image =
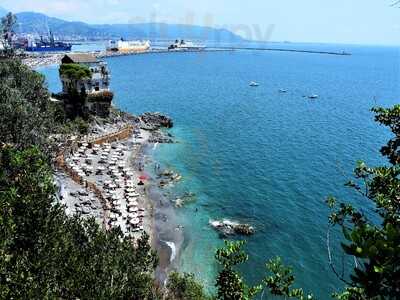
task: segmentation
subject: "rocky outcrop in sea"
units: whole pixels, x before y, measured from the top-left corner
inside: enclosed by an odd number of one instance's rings
[[[152,131],[153,130],[158,130],[162,128],[172,128],[173,126],[173,122],[171,118],[165,115],[163,115],[157,112],[153,113],[147,112],[143,114],[139,116],[139,117],[141,121],[141,128],[143,129]]]
[[[238,235],[245,235],[247,236],[252,235],[256,232],[255,231],[254,227],[248,224],[243,224],[235,222],[228,220],[224,220],[220,221],[216,220],[212,221],[211,219],[210,224],[214,229],[215,229],[220,232],[223,237],[224,237],[237,234]]]

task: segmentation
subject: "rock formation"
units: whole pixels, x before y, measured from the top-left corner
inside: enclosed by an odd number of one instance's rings
[[[243,224],[227,220],[224,220],[220,221],[210,221],[210,225],[215,229],[219,231],[223,236],[227,236],[236,234],[241,235],[252,235],[256,232],[255,231],[254,227],[248,224]]]
[[[139,116],[139,117],[141,121],[141,128],[147,130],[157,130],[164,127],[165,128],[171,128],[173,127],[173,123],[172,119],[167,116],[161,114],[156,112],[154,113],[147,112],[143,114]]]

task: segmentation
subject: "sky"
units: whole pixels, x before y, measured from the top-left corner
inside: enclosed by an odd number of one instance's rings
[[[51,16],[73,21],[80,21],[99,24],[110,23],[132,23],[155,22],[189,24],[225,28],[246,38],[254,40],[330,43],[369,44],[382,45],[400,45],[400,6],[390,6],[396,0],[246,0],[108,0],[0,0],[0,6],[14,12],[29,11],[41,12]]]

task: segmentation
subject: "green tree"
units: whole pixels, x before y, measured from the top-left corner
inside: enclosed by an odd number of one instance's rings
[[[305,296],[303,289],[296,288],[292,288],[295,278],[292,272],[291,268],[284,266],[280,258],[276,258],[269,261],[266,265],[267,268],[271,274],[271,275],[265,278],[264,281],[265,284],[270,291],[272,295],[278,296],[282,296],[286,298],[293,298],[301,300],[306,299],[314,299],[312,294]]]
[[[354,257],[357,263],[350,277],[350,281],[346,281],[348,287],[344,293],[335,295],[341,299],[398,299],[400,292],[400,175],[400,157],[399,153],[400,137],[400,105],[396,105],[392,108],[375,108],[371,110],[375,113],[375,120],[382,125],[389,127],[394,136],[381,150],[382,155],[388,158],[389,164],[376,167],[369,167],[363,162],[358,162],[355,171],[355,180],[346,184],[359,193],[367,200],[374,205],[374,217],[367,217],[363,211],[348,204],[339,203],[331,196],[327,201],[333,211],[330,217],[331,226],[339,226],[342,230],[346,243],[341,243],[345,253]]]
[[[184,273],[182,275],[176,272],[172,272],[168,278],[168,282],[166,288],[167,289],[166,296],[166,300],[205,300],[210,299],[205,293],[201,284],[196,281],[193,274]]]
[[[75,82],[79,80],[81,80],[91,78],[91,72],[89,68],[87,66],[73,63],[70,63],[66,64],[61,64],[59,70],[59,74]]]
[[[17,20],[16,16],[10,12],[8,14],[1,19],[0,28],[1,35],[2,35],[0,39],[3,47],[4,49],[4,54],[7,56],[11,56],[13,55],[13,51],[11,43],[12,43],[12,36],[13,36],[15,32],[14,31]]]
[[[32,71],[16,59],[9,59],[0,62],[0,113],[2,117],[0,124],[0,142],[13,144],[16,148],[23,148],[30,145],[38,145],[44,149],[48,146],[48,138],[51,133],[56,132],[57,128],[53,119],[53,106],[49,99],[49,94],[45,86],[44,77],[37,73]]]
[[[225,241],[225,247],[218,249],[215,256],[218,263],[222,268],[218,275],[216,280],[217,294],[217,299],[226,300],[245,300],[252,299],[256,294],[262,290],[262,286],[258,285],[253,287],[248,286],[241,275],[236,269],[237,266],[244,263],[248,260],[248,255],[241,249],[244,244],[244,241],[234,242]]]
[[[17,150],[9,146],[1,147],[0,156],[0,230],[0,299],[52,299],[56,298],[73,299],[151,299],[153,286],[152,275],[158,260],[148,244],[148,237],[144,235],[137,243],[137,247],[133,247],[131,240],[124,237],[120,230],[103,231],[93,219],[85,221],[77,217],[71,218],[66,217],[62,208],[55,203],[53,179],[51,170],[44,155],[36,148],[29,148],[25,150]]]
[[[58,143],[56,137],[60,135],[73,134],[87,131],[88,123],[83,120],[78,120],[76,124],[71,124],[66,115],[62,103],[57,103],[50,101],[50,96],[46,86],[44,76],[36,72],[31,70],[18,59],[14,59],[0,60],[0,114],[2,117],[0,124],[0,142],[10,144],[19,149],[23,149],[31,145],[37,145],[45,154],[50,154],[57,149]],[[65,138],[61,137],[61,141]]]

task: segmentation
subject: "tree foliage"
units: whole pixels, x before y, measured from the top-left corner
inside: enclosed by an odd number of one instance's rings
[[[250,287],[246,284],[242,276],[236,268],[239,265],[245,263],[248,259],[248,255],[241,249],[244,244],[244,241],[234,242],[225,241],[225,247],[218,249],[215,256],[218,263],[221,266],[221,270],[218,275],[216,280],[217,294],[217,299],[245,300],[252,299],[257,293],[261,291],[262,287],[261,285]]]
[[[357,263],[350,277],[351,281],[347,282],[348,287],[344,293],[335,295],[341,299],[398,299],[400,292],[400,184],[399,176],[400,172],[400,154],[398,148],[400,144],[400,105],[396,105],[392,108],[375,108],[371,110],[375,113],[375,120],[379,123],[390,128],[394,136],[381,150],[382,155],[388,158],[389,165],[374,167],[369,167],[363,162],[359,161],[355,169],[355,181],[348,182],[347,186],[353,188],[372,204],[373,202],[375,215],[368,218],[363,211],[348,204],[341,203],[337,204],[336,198],[328,198],[328,204],[333,210],[329,220],[332,225],[341,227],[346,242],[341,244],[345,253],[354,257]]]
[[[264,282],[270,291],[272,295],[283,296],[289,298],[293,298],[301,300],[306,299],[314,299],[312,295],[308,295],[305,297],[303,290],[298,288],[292,288],[295,278],[292,273],[292,269],[288,267],[284,266],[280,258],[276,258],[271,260],[266,264],[267,268],[272,274],[264,279]]]
[[[11,39],[14,33],[14,31],[17,20],[16,16],[10,12],[8,14],[1,18],[0,26],[0,30],[1,34],[0,41],[1,42],[4,49],[2,54],[8,57],[13,56],[14,52],[11,46]]]
[[[0,124],[0,140],[4,143],[9,143],[18,148],[23,148],[29,145],[37,145],[45,147],[48,136],[55,128],[52,116],[52,105],[49,100],[49,95],[44,83],[44,77],[37,73],[33,72],[16,59],[5,60],[0,62],[0,113],[2,117]]]
[[[67,118],[61,103],[55,103],[50,100],[50,96],[45,83],[45,78],[40,74],[31,70],[26,66],[22,64],[20,60],[15,59],[0,60],[0,113],[2,117],[0,124],[0,139],[1,143],[11,144],[18,149],[23,149],[31,145],[35,145],[39,146],[41,150],[48,154],[57,146],[55,140],[51,139],[54,135],[74,133],[83,128],[82,126],[72,126]]]
[[[193,274],[186,273],[182,274],[182,275],[176,272],[172,272],[168,278],[168,282],[166,288],[167,292],[166,293],[166,300],[205,300],[210,299],[205,293],[203,289],[202,285],[197,282]]]
[[[70,63],[66,64],[61,64],[59,70],[60,75],[63,76],[67,77],[69,79],[74,81],[91,78],[91,72],[90,70],[87,66],[79,64],[73,63]]]
[[[0,299],[52,299],[56,298],[73,299],[150,299],[152,294],[152,276],[157,260],[148,243],[148,237],[144,236],[138,242],[138,247],[134,248],[130,240],[124,237],[119,229],[108,232],[103,231],[94,220],[85,221],[77,217],[71,218],[66,217],[62,208],[55,204],[53,179],[51,169],[47,164],[46,159],[36,147],[19,150],[6,146],[0,150],[0,225],[1,229],[0,250]]]

